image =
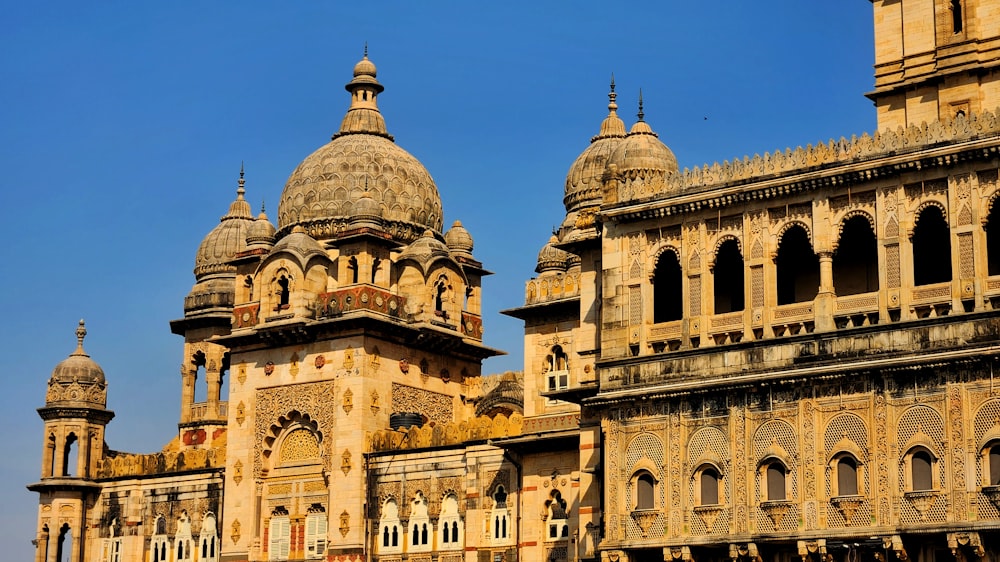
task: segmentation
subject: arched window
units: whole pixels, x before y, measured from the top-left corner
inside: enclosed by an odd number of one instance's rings
[[[323,506],[319,504],[312,504],[308,509],[305,522],[306,526],[305,534],[306,556],[307,559],[320,559],[325,558],[327,547],[327,535],[328,521],[326,512]]]
[[[422,492],[418,491],[415,496],[411,504],[410,521],[411,533],[410,537],[411,545],[410,552],[424,552],[430,550],[430,536],[429,529],[431,524],[429,519],[428,510],[428,503]]]
[[[658,259],[654,270],[653,281],[653,322],[657,323],[673,321],[682,319],[683,312],[682,275],[681,267],[676,254],[672,251],[664,251]]]
[[[152,562],[168,562],[167,552],[169,539],[167,535],[167,523],[166,518],[161,515],[156,518],[154,526],[154,533],[151,539],[150,547],[151,553],[151,558]]]
[[[546,539],[550,541],[561,540],[565,540],[569,538],[568,514],[566,510],[567,502],[561,497],[561,493],[556,489],[550,494],[550,498],[546,503],[546,507],[548,515],[548,531]]]
[[[961,0],[951,0],[950,4],[952,19],[952,23],[953,33],[957,34],[962,32],[963,28],[963,23],[962,4]]]
[[[877,242],[870,221],[863,216],[855,216],[844,221],[838,245],[833,257],[833,275],[835,291],[838,296],[843,296],[873,292],[879,290],[879,273],[877,251]]]
[[[496,487],[493,497],[494,504],[491,513],[491,533],[494,544],[504,544],[508,542],[510,538],[509,527],[509,519],[510,515],[507,506],[507,500],[508,494],[502,485]]]
[[[191,523],[190,519],[186,513],[182,513],[177,524],[177,531],[174,538],[175,561],[193,560],[192,548],[193,544],[193,540],[191,530]]]
[[[933,460],[930,452],[924,449],[917,449],[910,456],[911,481],[912,491],[926,491],[934,489],[933,468]]]
[[[371,277],[370,282],[375,285],[377,272],[381,263],[380,259],[376,257],[373,257],[371,271]]]
[[[447,319],[444,307],[447,298],[447,294],[449,287],[448,279],[445,275],[441,275],[435,283],[434,289],[435,303],[435,313]]]
[[[568,357],[561,346],[556,345],[551,348],[550,353],[547,358],[547,391],[562,390],[568,388],[568,378],[569,374],[568,365]]]
[[[713,467],[706,467],[700,473],[699,482],[700,500],[699,505],[706,506],[715,505],[719,505],[719,486],[720,476],[718,471]]]
[[[854,457],[850,455],[844,455],[837,459],[836,465],[837,481],[837,496],[843,496],[858,495],[859,491],[858,480],[858,464]]]
[[[277,282],[279,289],[279,301],[278,305],[280,309],[288,308],[289,304],[290,290],[290,280],[284,275],[279,277]]]
[[[78,460],[78,440],[75,433],[70,433],[65,442],[63,454],[63,468],[62,475],[69,477],[76,475]]]
[[[117,519],[113,519],[109,526],[108,533],[109,538],[105,540],[105,555],[103,559],[104,562],[122,562],[122,548],[123,546],[119,524]],[[71,541],[72,543],[72,537],[67,525],[64,525],[62,533],[60,535],[60,541],[57,560],[63,560],[65,556],[63,553],[72,552]]]
[[[1000,198],[996,198],[991,205],[987,220],[985,229],[986,233],[987,259],[987,271],[990,276],[1000,275],[1000,203]]]
[[[288,560],[290,548],[290,521],[288,511],[280,506],[272,512],[269,527],[269,543],[268,560],[273,561],[283,561]]]
[[[203,520],[199,537],[201,545],[201,555],[198,562],[213,562],[217,561],[218,539],[217,520],[213,514],[207,514]]]
[[[460,531],[461,521],[458,509],[458,500],[456,494],[448,494],[442,502],[439,524],[441,538],[439,542],[439,549],[443,550],[450,549],[458,549],[462,548],[460,536]]]
[[[811,246],[807,232],[799,224],[786,229],[781,239],[776,259],[777,280],[777,300],[779,305],[810,301],[815,299],[819,285],[819,261]]]
[[[351,256],[348,261],[348,268],[351,272],[351,283],[356,285],[359,281],[359,265],[358,260],[356,256]]]
[[[713,272],[714,286],[714,313],[719,314],[744,310],[744,263],[737,241],[733,239],[728,239],[720,245],[717,253]]]
[[[946,282],[952,279],[950,234],[948,226],[940,208],[935,205],[927,205],[920,214],[912,235],[913,265],[914,284],[918,286]]]
[[[778,501],[786,499],[786,480],[787,472],[785,467],[781,462],[773,461],[766,466],[766,479],[767,501]]]
[[[989,448],[988,457],[988,462],[989,466],[988,475],[988,481],[987,485],[994,486],[1000,485],[1000,444],[994,444]]]
[[[647,510],[654,509],[655,505],[655,481],[652,475],[647,472],[643,472],[638,475],[635,481],[636,498],[635,499],[635,510]]]
[[[390,498],[383,503],[379,525],[381,529],[381,543],[380,553],[388,553],[401,552],[400,531],[400,522],[398,514],[398,506],[395,500]]]

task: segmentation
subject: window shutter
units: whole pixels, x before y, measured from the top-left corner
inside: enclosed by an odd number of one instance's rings
[[[326,551],[327,521],[326,513],[316,514],[316,536],[315,540],[317,557],[320,558],[324,556]]]

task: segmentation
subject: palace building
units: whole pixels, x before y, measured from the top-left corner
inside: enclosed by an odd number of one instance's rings
[[[482,360],[499,353],[482,342],[481,281],[490,272],[474,256],[473,236],[458,222],[444,228],[440,195],[428,170],[395,142],[376,103],[383,90],[367,54],[354,68],[348,109],[337,133],[293,170],[280,197],[276,223],[248,206],[241,172],[235,201],[195,253],[195,283],[170,330],[183,338],[179,432],[158,454],[113,451],[104,440],[114,378],[84,351],[84,322],[76,329],[77,347],[51,374],[45,396],[41,479],[27,487],[40,495],[35,562],[110,562],[364,561],[401,562],[597,561],[754,562],[983,562],[1000,560],[1000,390],[992,378],[1000,347],[1000,5],[989,0],[872,0],[875,28],[875,132],[685,171],[641,111],[629,127],[620,116],[612,83],[607,114],[566,174],[564,219],[541,250],[522,305],[504,312],[524,321],[524,371],[483,376]]]

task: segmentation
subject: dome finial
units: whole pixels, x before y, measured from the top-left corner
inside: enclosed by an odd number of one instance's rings
[[[640,87],[639,91],[638,106],[638,112],[637,117],[640,122],[644,121],[643,102],[642,90]]]
[[[614,114],[618,107],[616,103],[616,99],[617,95],[615,91],[615,85],[614,74],[612,73],[611,77],[609,97],[609,103],[608,108],[610,113]]]
[[[82,319],[80,319],[76,331],[77,343],[77,347],[72,355],[81,355],[86,356],[83,347],[83,343],[84,339],[87,334],[87,331],[85,327],[85,321]]]
[[[364,45],[363,58],[366,59],[368,58],[368,48],[367,41],[365,41]]]
[[[241,166],[239,176],[237,194],[239,199],[243,199],[245,192],[245,178],[244,180],[245,172],[244,161],[241,161]]]
[[[261,214],[265,214],[266,211],[265,206],[265,200],[262,196],[261,209]]]

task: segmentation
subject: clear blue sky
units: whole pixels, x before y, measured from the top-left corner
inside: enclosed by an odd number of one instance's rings
[[[39,477],[42,425],[34,409],[44,404],[45,384],[53,366],[73,351],[76,320],[87,319],[87,352],[104,367],[109,383],[109,407],[118,414],[106,433],[110,448],[138,452],[157,451],[175,435],[179,408],[182,339],[169,333],[168,321],[182,316],[182,301],[192,285],[194,250],[233,200],[241,160],[246,162],[247,196],[256,208],[263,199],[273,220],[285,178],[305,156],[329,140],[349,104],[345,85],[366,41],[385,91],[379,104],[397,143],[421,160],[434,177],[443,200],[446,225],[460,218],[475,238],[475,255],[497,274],[484,279],[485,342],[510,354],[485,363],[485,373],[522,368],[522,324],[496,312],[522,304],[524,281],[532,276],[537,253],[561,218],[565,173],[605,117],[609,76],[615,74],[623,120],[633,123],[638,90],[643,89],[646,119],[678,157],[682,168],[875,130],[875,110],[862,93],[872,88],[873,41],[870,3],[785,0],[763,4],[732,0],[720,2],[367,2],[4,2],[0,51],[0,189],[6,216],[0,227],[4,289],[0,294],[0,368],[3,374],[0,416],[7,438],[0,466],[0,540],[6,560],[30,559],[38,498],[23,487]]]

